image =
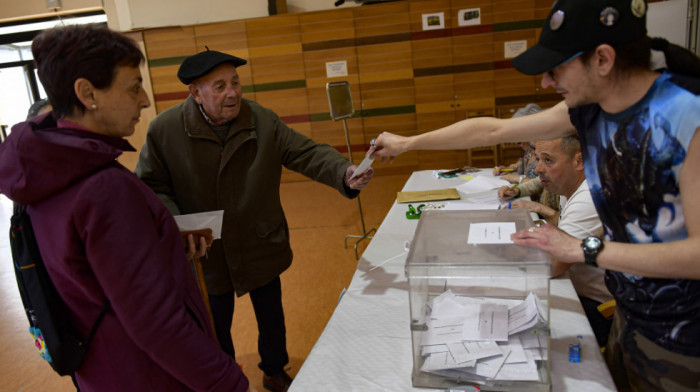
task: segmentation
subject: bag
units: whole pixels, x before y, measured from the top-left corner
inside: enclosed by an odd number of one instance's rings
[[[11,219],[10,242],[18,287],[30,326],[29,330],[41,355],[59,375],[71,375],[79,369],[87,352],[90,341],[108,308],[109,302],[105,303],[87,339],[83,339],[75,330],[70,321],[68,307],[61,298],[51,280],[43,263],[27,211],[24,206],[15,206]]]

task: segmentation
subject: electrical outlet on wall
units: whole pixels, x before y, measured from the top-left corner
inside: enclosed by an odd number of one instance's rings
[[[62,8],[61,0],[46,0],[46,2],[47,8],[52,9],[58,9]]]

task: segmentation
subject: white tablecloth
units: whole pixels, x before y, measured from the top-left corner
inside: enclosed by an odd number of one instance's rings
[[[404,265],[407,254],[404,249],[404,243],[411,240],[418,221],[405,219],[406,205],[395,203],[362,256],[351,282],[319,339],[296,376],[290,390],[294,392],[321,391],[434,391],[434,389],[413,388],[411,377],[413,363],[411,337],[409,326],[408,284],[405,275]],[[550,301],[551,333],[551,374],[553,391],[616,391],[615,386],[600,353],[595,338],[571,283],[568,279],[552,279]],[[403,191],[450,188],[463,183],[463,179],[436,179],[431,171],[413,172]],[[583,335],[580,364],[568,362],[568,345],[576,342],[576,335]]]

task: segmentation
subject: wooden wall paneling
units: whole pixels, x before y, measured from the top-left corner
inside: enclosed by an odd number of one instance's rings
[[[309,123],[303,56],[301,50],[299,19],[297,15],[279,15],[271,17],[249,20],[245,22],[247,37],[248,48],[250,55],[249,66],[254,87],[256,102],[273,110],[284,120],[286,116],[294,118],[298,121]],[[306,116],[306,120],[300,120],[300,116]]]
[[[248,41],[245,21],[233,21],[227,22],[198,25],[194,27],[197,47],[197,51],[204,51],[206,46],[211,50],[215,50],[233,55],[242,58],[247,59],[249,55],[248,52]]]
[[[351,40],[355,38],[354,12],[349,8],[336,9],[336,10],[306,13],[300,15],[301,38],[303,43],[319,42],[330,41]]]
[[[194,35],[194,27],[189,27],[177,27],[148,30],[143,32],[144,41],[154,97],[156,113],[159,113],[181,102],[188,96],[187,87],[180,82],[176,75],[183,58],[196,52],[196,43]]]
[[[547,17],[552,8],[554,3],[550,0],[534,0],[534,17],[538,20],[542,20],[544,26],[544,21]]]
[[[333,81],[349,81],[355,116],[346,120],[354,160],[358,163],[365,150],[365,138],[362,127],[358,69],[355,42],[354,13],[349,9],[337,9],[337,10],[309,13],[300,15],[301,34],[308,102],[308,111],[312,117],[311,125],[311,137],[315,140],[325,142],[347,154],[347,143],[342,121],[333,121],[330,117],[330,111],[326,89],[326,83]],[[327,78],[326,62],[346,61],[348,76]]]
[[[494,33],[494,45],[495,61],[500,61],[508,65],[508,68],[500,69],[496,69],[495,90],[496,97],[523,95],[536,94],[538,91],[539,78],[526,75],[519,72],[510,66],[510,58],[505,58],[504,52],[506,43],[512,41],[527,40],[529,48],[535,41],[535,29],[525,29],[523,30],[514,30]]]
[[[177,78],[177,72],[180,65],[155,66],[151,66],[149,69],[153,88],[154,95],[183,92],[187,91],[187,87]]]
[[[194,29],[191,25],[187,27],[176,27],[148,30],[144,32],[144,40],[147,58],[150,60],[182,56],[188,56],[196,52],[196,46],[194,36]]]
[[[285,123],[299,132],[307,135],[311,133],[308,115],[308,101],[306,95],[306,89],[299,20],[299,14],[284,14],[256,19],[246,20],[245,25],[249,55],[249,65],[255,93],[255,98],[258,103],[275,111]],[[303,175],[284,169],[282,173],[282,181],[302,181],[307,179]]]
[[[453,55],[452,50],[453,42],[451,37],[442,37],[438,38],[415,40],[411,41],[413,69],[447,67],[453,65]]]
[[[286,89],[256,92],[256,101],[263,106],[273,110],[284,120],[286,116],[292,118],[291,123],[303,122],[309,122],[308,115],[308,102],[305,88],[298,88],[294,89]]]
[[[523,96],[527,96],[538,93],[540,89],[539,85],[540,79],[539,77],[524,75],[513,68],[509,68],[507,69],[501,69],[494,71],[495,76],[494,83],[495,93],[497,100],[504,97]]]
[[[462,65],[463,64],[483,64],[482,69],[491,67],[494,60],[494,54],[495,50],[493,33],[482,33],[484,34],[463,35],[452,37],[452,45],[454,64]],[[467,69],[479,69],[474,66]]]
[[[518,143],[506,143],[498,145],[498,165],[507,166],[516,162],[523,157],[524,152]]]
[[[393,36],[403,34],[411,34],[410,21],[409,2],[400,1],[398,2],[380,3],[361,6],[352,8],[354,17],[355,32],[355,36],[359,38],[368,37]]]
[[[303,54],[306,83],[308,87],[323,87],[325,92],[325,87],[327,82],[336,81],[347,81],[352,85],[359,85],[359,69],[357,61],[356,50],[354,46],[334,49],[306,51]],[[326,62],[347,61],[348,76],[328,78],[326,71]]]
[[[357,52],[360,80],[361,84],[369,82],[378,82],[390,80],[413,79],[412,47],[410,41],[399,41],[401,42],[361,46],[357,47]]]
[[[463,157],[462,151],[456,150],[441,150],[437,151],[429,150],[418,151],[418,170],[427,170],[450,169],[466,166],[467,162]]]
[[[314,140],[330,144],[343,153],[347,153],[347,145],[342,120],[334,121],[329,118],[327,121],[311,122],[311,136]],[[368,146],[369,142],[363,132],[363,119],[354,117],[346,119],[347,126],[356,163],[359,163],[358,157],[362,157]]]
[[[515,22],[534,19],[534,0],[493,0],[493,17],[494,15],[493,23],[500,23]]]
[[[455,102],[455,93],[454,89],[455,83],[455,75],[450,73],[431,76],[415,77],[414,82],[415,105],[417,114],[426,113],[433,113],[437,112],[448,113],[450,118],[454,118]],[[420,126],[418,130],[425,131]]]
[[[488,109],[487,111],[492,112],[495,104],[494,101],[495,97],[494,88],[495,86],[496,72],[491,69],[486,71],[459,73],[454,74],[454,89],[457,108],[461,110],[467,110]]]
[[[233,55],[250,61],[250,54],[248,48],[246,26],[244,21],[231,21],[233,22],[215,23],[195,26],[195,35],[197,47],[197,52],[206,50],[205,45],[211,50],[215,50]],[[243,86],[251,86],[253,85],[250,63],[237,68],[240,81]],[[248,95],[243,95],[249,98],[254,99]]]

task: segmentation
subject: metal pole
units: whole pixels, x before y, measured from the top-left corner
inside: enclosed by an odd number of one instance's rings
[[[373,228],[368,232],[366,231],[360,195],[358,194],[357,199],[360,216],[362,231],[362,236],[354,235],[346,235],[345,240],[345,248],[347,248],[347,238],[359,238],[356,242],[354,248],[356,259],[360,259],[357,250],[357,246],[359,242],[366,238],[370,239],[374,238],[368,234],[370,234],[376,230]],[[353,165],[354,163],[349,136],[349,133],[347,128],[346,119],[343,119],[343,123],[347,146],[350,160]]]

